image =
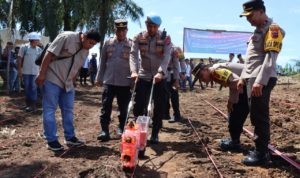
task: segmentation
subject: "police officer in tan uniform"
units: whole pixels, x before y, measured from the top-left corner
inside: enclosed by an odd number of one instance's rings
[[[256,149],[247,156],[242,162],[246,165],[252,165],[252,166],[264,164],[269,161],[268,146],[270,139],[270,128],[269,107],[270,95],[272,90],[276,84],[277,79],[276,76],[276,61],[281,48],[284,35],[284,31],[266,15],[266,9],[263,0],[252,0],[243,4],[244,12],[239,16],[241,17],[245,16],[250,24],[256,28],[252,36],[249,40],[245,62],[245,66],[241,75],[241,79],[238,83],[239,88],[246,84],[251,121],[255,128],[254,132],[257,137],[255,140]]]
[[[179,58],[182,52],[182,51],[179,47],[173,46],[172,49],[170,62],[167,69],[167,75],[166,73],[167,83],[167,89],[168,91],[167,95],[167,99],[166,116],[170,123],[177,122],[181,120],[181,116],[179,106],[179,96],[178,92],[179,86],[179,80],[180,78],[179,73],[180,69]],[[173,116],[171,119],[169,111],[170,109],[170,104],[169,100],[171,99],[172,106],[173,110]]]
[[[249,113],[248,101],[247,96],[246,88],[244,85],[243,90],[239,91],[236,86],[245,65],[241,64],[228,62],[226,63],[217,63],[212,66],[206,65],[202,63],[199,63],[192,72],[195,77],[195,79],[199,79],[200,81],[209,82],[213,81],[217,83],[229,88],[229,97],[227,105],[228,113],[228,126],[230,135],[230,139],[222,139],[220,145],[221,149],[224,151],[232,151],[237,152],[241,151],[240,136],[243,130],[243,125]]]
[[[101,54],[101,59],[100,66],[97,73],[96,80],[96,85],[101,86],[103,85],[102,102],[102,107],[101,111],[100,120],[102,131],[96,139],[103,141],[107,141],[110,139],[109,128],[109,124],[111,119],[112,105],[113,100],[116,96],[120,113],[119,116],[119,126],[117,130],[117,134],[120,135],[122,134],[125,123],[127,112],[127,107],[129,103],[131,94],[130,89],[131,82],[130,77],[129,56],[132,44],[132,41],[126,37],[128,29],[127,26],[127,21],[123,19],[115,20],[115,29],[116,37],[111,38],[106,41],[103,47]]]
[[[151,15],[147,17],[146,24],[147,30],[140,33],[134,37],[132,49],[131,48],[130,61],[131,76],[133,80],[138,79],[136,88],[136,92],[135,103],[133,112],[135,117],[141,116],[146,114],[146,110],[149,99],[152,82],[153,78],[155,82],[153,96],[154,102],[153,127],[150,142],[155,144],[158,143],[158,133],[162,126],[162,120],[166,105],[166,83],[165,76],[170,59],[171,55],[171,49],[172,45],[169,37],[165,35],[167,34],[158,30],[160,26],[162,21],[159,15]]]

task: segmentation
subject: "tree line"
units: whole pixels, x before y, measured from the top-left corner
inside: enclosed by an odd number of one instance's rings
[[[112,34],[114,26],[114,20],[120,18],[130,18],[132,21],[140,23],[140,18],[144,16],[143,9],[131,0],[0,0],[0,28],[8,28],[15,29],[18,23],[20,26],[20,30],[21,34],[34,31],[40,32],[44,35],[50,37],[50,41],[54,40],[57,35],[62,31],[74,31],[78,30],[80,31],[91,28],[98,31],[101,36],[101,48],[105,38],[105,36]]]

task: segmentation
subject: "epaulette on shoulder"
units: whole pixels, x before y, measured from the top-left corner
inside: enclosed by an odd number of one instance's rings
[[[114,43],[114,37],[110,37],[107,41],[108,46],[109,45],[113,45]]]
[[[131,46],[133,42],[133,40],[129,38],[128,37],[126,42],[128,46]]]
[[[269,30],[275,30],[273,29],[277,30],[282,28],[277,24],[277,23],[273,23],[269,26]]]

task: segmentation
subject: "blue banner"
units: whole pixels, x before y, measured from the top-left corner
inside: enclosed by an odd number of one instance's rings
[[[253,33],[245,32],[222,31],[205,30],[201,30],[195,29],[184,28],[184,52],[191,53],[198,53],[221,54],[227,54],[232,53],[245,55],[247,47],[247,43],[252,34]]]

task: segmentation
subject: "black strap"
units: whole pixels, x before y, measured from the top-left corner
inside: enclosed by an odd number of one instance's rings
[[[71,57],[72,57],[71,65],[70,66],[68,71],[67,78],[68,78],[71,71],[72,67],[74,63],[74,59],[76,54],[83,48],[81,46],[72,56],[66,57],[62,57],[58,58],[58,60],[65,59]]]

